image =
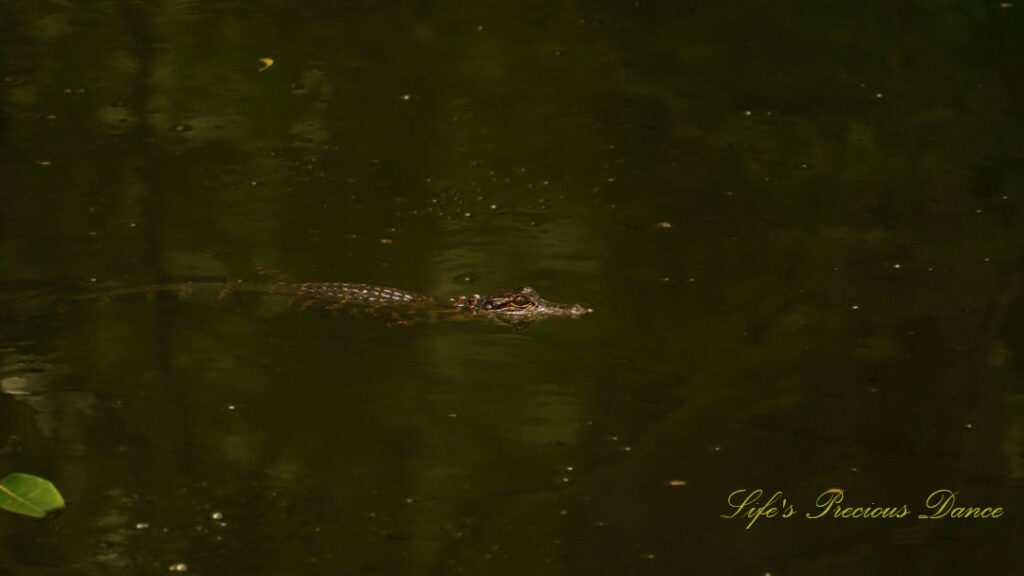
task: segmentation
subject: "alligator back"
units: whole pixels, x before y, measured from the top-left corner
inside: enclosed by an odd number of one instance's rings
[[[340,304],[345,303],[374,306],[402,304],[413,305],[422,304],[430,302],[430,298],[420,294],[399,289],[356,283],[305,283],[293,285],[298,294],[318,299],[329,300]]]

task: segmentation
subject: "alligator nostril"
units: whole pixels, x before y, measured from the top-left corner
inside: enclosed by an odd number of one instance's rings
[[[570,313],[574,316],[581,316],[588,313],[593,312],[593,309],[584,307],[580,305],[573,305],[570,309]]]

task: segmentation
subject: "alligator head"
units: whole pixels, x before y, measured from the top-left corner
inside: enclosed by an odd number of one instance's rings
[[[578,318],[593,310],[577,304],[570,305],[551,302],[543,299],[535,289],[528,287],[522,287],[508,290],[503,290],[484,296],[476,294],[469,296],[461,296],[451,302],[455,308],[488,315],[501,322],[519,327],[524,327],[540,317],[567,317]]]

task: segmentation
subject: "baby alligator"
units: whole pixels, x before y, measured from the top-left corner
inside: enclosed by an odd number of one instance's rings
[[[450,299],[439,308],[488,316],[507,324],[526,325],[539,318],[550,317],[579,317],[593,310],[577,304],[569,305],[544,300],[537,291],[529,286],[498,291],[485,296],[477,294]],[[392,306],[431,307],[435,305],[434,299],[422,295],[397,289],[363,284],[347,283],[305,283],[293,286],[298,294],[338,304],[353,304],[373,306]]]
[[[163,285],[146,288],[119,290],[104,294],[108,297],[131,293],[143,293],[148,294],[172,292],[187,294],[197,289],[219,289],[222,295],[238,292],[255,292],[293,295],[313,302],[320,301],[330,308],[358,306],[380,309],[405,309],[426,314],[432,318],[446,312],[490,317],[503,323],[522,327],[540,318],[551,317],[579,318],[593,310],[584,306],[556,303],[543,299],[537,291],[529,287],[502,290],[483,296],[476,294],[439,301],[433,298],[404,290],[358,283],[311,283],[259,285],[238,282],[225,284],[199,283],[187,283]]]

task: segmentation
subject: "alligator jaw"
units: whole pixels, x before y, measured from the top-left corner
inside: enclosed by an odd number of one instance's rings
[[[532,315],[536,317],[544,317],[549,316],[578,318],[588,313],[593,312],[593,310],[578,304],[569,305],[556,303],[543,300],[537,301],[537,308],[530,313]]]

